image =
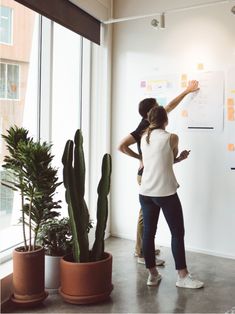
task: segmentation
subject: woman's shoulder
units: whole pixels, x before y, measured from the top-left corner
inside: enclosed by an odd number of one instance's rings
[[[168,131],[168,133],[172,139],[176,139],[174,140],[178,139],[178,135],[174,133],[169,133]]]

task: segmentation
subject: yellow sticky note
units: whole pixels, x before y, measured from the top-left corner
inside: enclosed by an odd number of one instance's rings
[[[188,117],[188,111],[186,110],[182,110],[181,112],[181,116],[184,117]]]
[[[228,98],[227,101],[227,106],[234,106],[234,99],[232,98]]]
[[[182,82],[183,81],[187,81],[187,74],[182,74],[181,77]]]
[[[232,92],[231,93],[235,94],[235,89],[234,89],[230,91]]]
[[[230,143],[228,144],[227,145],[227,150],[230,151],[235,151],[235,144],[231,143]]]
[[[197,70],[203,70],[204,68],[204,64],[202,63],[198,63],[197,66]]]
[[[152,86],[151,85],[147,85],[147,86],[146,90],[149,92],[152,91]]]
[[[235,109],[234,111],[233,107],[228,107],[227,114],[227,120],[230,121],[234,121],[235,119]]]
[[[181,83],[181,87],[184,88],[187,86],[187,82],[186,81],[182,81]]]

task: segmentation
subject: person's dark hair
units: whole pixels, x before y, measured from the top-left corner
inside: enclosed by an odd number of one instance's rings
[[[158,105],[158,104],[155,98],[146,98],[141,101],[140,100],[139,107],[139,112],[142,117],[146,119],[147,117],[148,112],[155,106]]]
[[[148,114],[148,120],[150,124],[146,131],[147,135],[146,137],[146,141],[149,145],[149,141],[151,133],[154,129],[160,129],[164,128],[165,123],[168,122],[168,118],[167,113],[164,107],[160,106],[154,106],[150,111]]]

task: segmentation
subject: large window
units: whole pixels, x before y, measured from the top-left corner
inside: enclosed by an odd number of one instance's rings
[[[53,61],[52,92],[52,138],[51,138],[53,145],[52,149],[54,157],[54,163],[58,169],[60,182],[62,179],[62,164],[61,160],[65,144],[68,139],[73,139],[76,129],[80,127],[80,117],[81,77],[81,59],[82,37],[58,24],[54,22],[53,29]],[[67,205],[64,199],[64,187],[62,184],[58,189],[60,198],[63,202],[62,210],[62,214],[67,214]]]
[[[13,64],[0,63],[0,98],[5,99],[9,99],[18,100],[19,98],[19,65]]]
[[[0,44],[1,53],[0,74],[0,134],[6,134],[8,129],[12,126],[16,125],[20,127],[24,127],[28,129],[31,136],[37,137],[38,133],[38,86],[39,50],[39,15],[32,11],[12,1],[12,8],[8,10],[4,10],[1,6],[1,41],[9,43],[12,31],[12,25],[11,16],[14,11],[15,21],[23,20],[25,24],[15,25],[15,40],[12,46]],[[20,208],[20,198],[17,192],[14,192],[6,186],[0,184],[0,249],[1,255],[9,248],[22,241],[22,229],[18,222],[21,215]],[[0,181],[9,180],[9,175],[2,167],[4,158],[8,153],[5,143],[1,137],[0,142]]]
[[[13,12],[11,8],[3,6],[0,6],[0,43],[5,44],[12,44],[13,40],[13,35],[12,18]]]
[[[22,126],[29,130],[29,134],[35,138],[52,143],[53,163],[58,169],[60,182],[62,179],[62,172],[63,168],[61,160],[65,144],[68,139],[73,139],[76,129],[83,128],[85,157],[87,162],[86,195],[89,196],[89,141],[90,99],[91,65],[91,55],[92,43],[77,34],[39,15],[16,2],[12,2],[12,10],[14,14],[14,22],[18,20],[24,21],[23,27],[14,24],[14,45],[10,46],[0,44],[2,58],[0,71],[1,75],[0,90],[0,133],[5,135],[10,126],[16,125],[20,127]],[[21,227],[18,222],[21,214],[20,209],[20,196],[5,186],[0,185],[0,257],[11,253],[13,245],[18,245],[21,240]],[[8,153],[5,144],[1,139],[0,144],[0,180],[8,179],[8,175],[2,167],[4,157]],[[57,191],[56,198],[63,201],[61,215],[67,215],[67,205],[64,200],[64,188],[62,184]]]

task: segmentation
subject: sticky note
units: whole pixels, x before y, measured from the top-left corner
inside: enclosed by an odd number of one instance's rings
[[[227,150],[230,151],[235,151],[235,144],[231,143],[230,143],[228,144],[227,145]]]
[[[140,84],[141,89],[142,88],[146,87],[146,81],[141,81]]]
[[[234,106],[234,99],[232,98],[228,98],[227,101],[227,106]]]
[[[182,110],[181,112],[181,116],[184,117],[188,117],[188,111],[186,110]]]
[[[181,87],[184,88],[187,86],[187,82],[186,81],[182,81],[181,83]]]
[[[181,77],[182,82],[183,81],[187,81],[187,74],[182,74]]]
[[[204,68],[204,64],[202,63],[198,63],[197,66],[197,70],[203,70]]]
[[[152,91],[152,86],[151,85],[147,85],[147,91]]]
[[[227,120],[230,121],[234,121],[235,119],[235,109],[234,111],[233,107],[228,107],[227,114]]]
[[[230,91],[232,92],[231,93],[235,94],[235,89],[234,89]]]

